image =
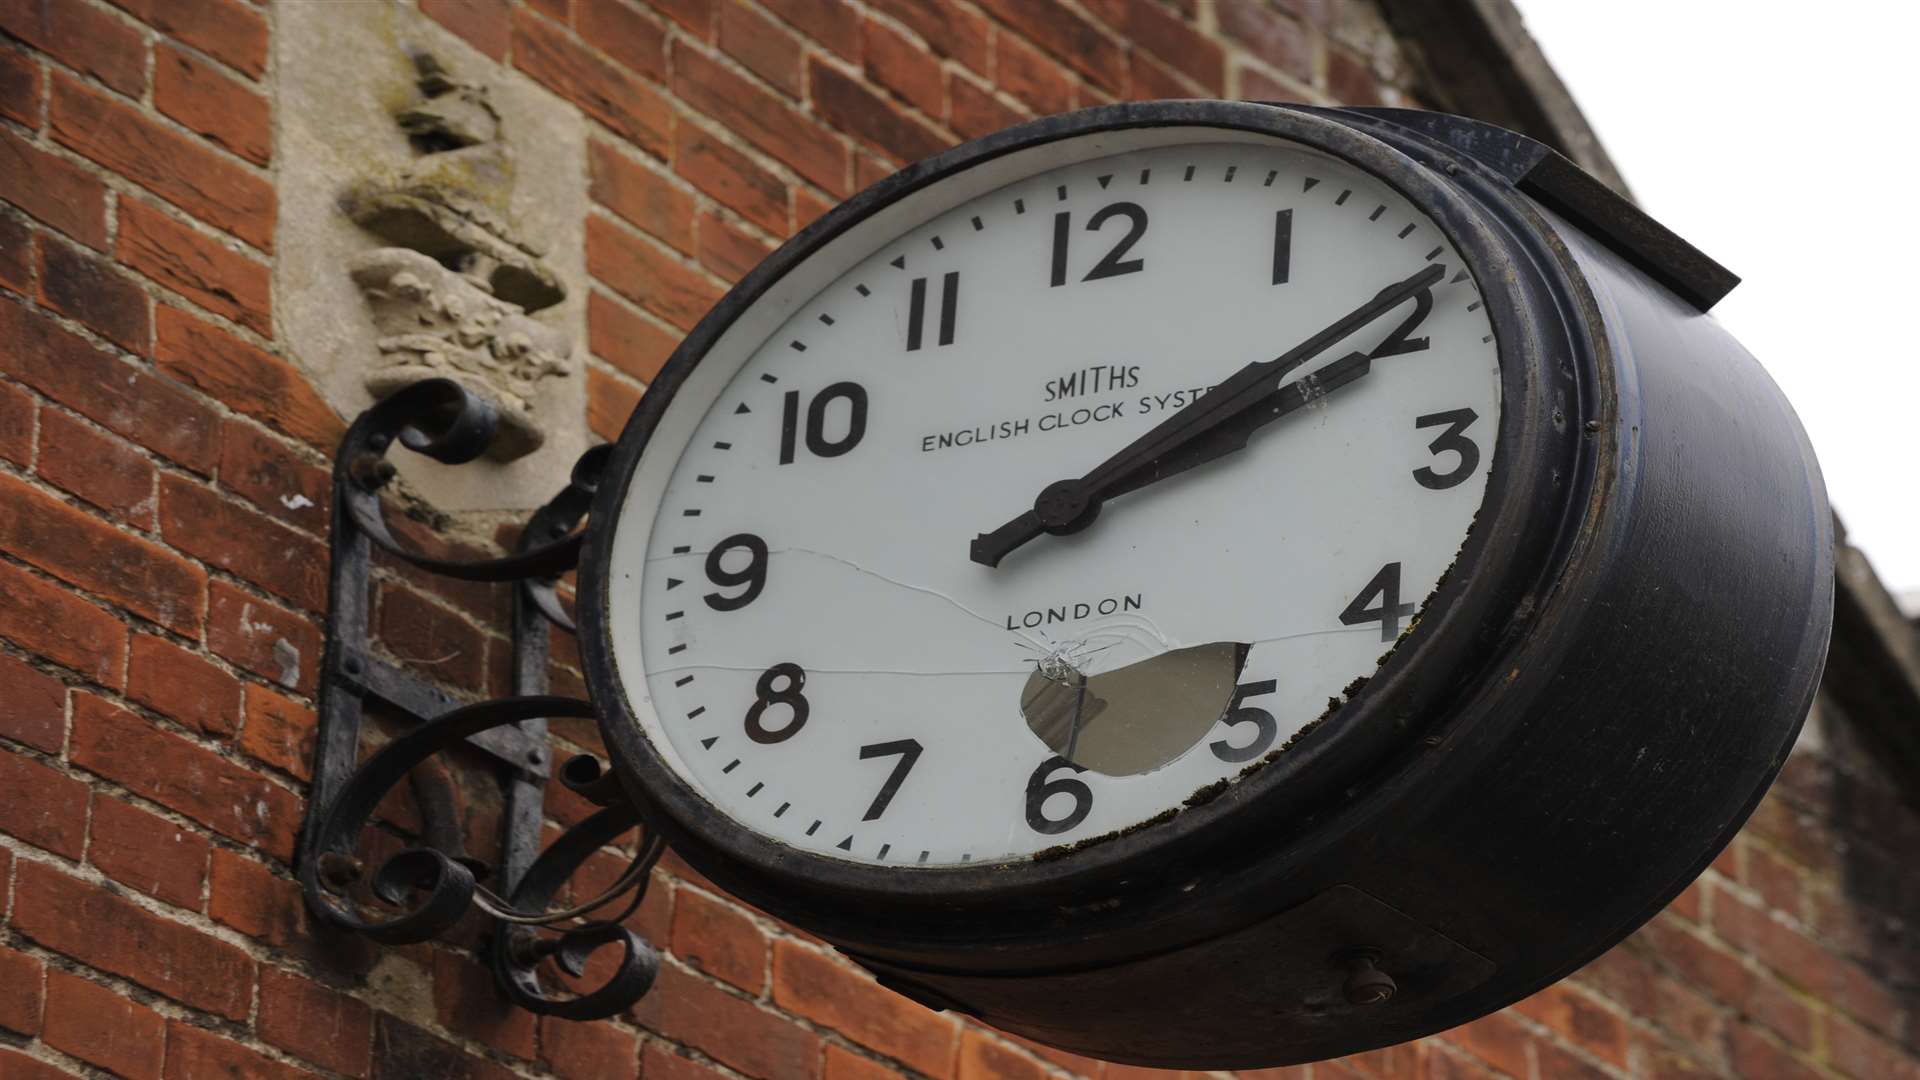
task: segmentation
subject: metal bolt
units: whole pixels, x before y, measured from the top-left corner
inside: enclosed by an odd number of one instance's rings
[[[1347,962],[1349,976],[1343,986],[1344,996],[1351,1005],[1362,1006],[1384,1004],[1392,999],[1397,990],[1397,985],[1391,977],[1375,967],[1381,955],[1375,950],[1362,949],[1351,954]]]
[[[537,766],[543,764],[546,759],[546,755],[544,750],[535,748],[528,751],[526,756],[529,762],[533,765]]]
[[[1598,420],[1588,420],[1585,424],[1585,430],[1590,433],[1598,433],[1602,428],[1602,423]]]
[[[361,671],[361,665],[360,660],[356,657],[346,657],[343,662],[343,668],[348,674],[357,676]]]

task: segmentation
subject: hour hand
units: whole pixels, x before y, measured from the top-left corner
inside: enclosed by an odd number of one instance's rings
[[[1134,490],[1245,448],[1254,431],[1370,373],[1372,357],[1356,351],[1309,374],[1278,387],[1267,398],[1202,435],[1138,469],[1112,480],[1102,494],[1109,497]]]

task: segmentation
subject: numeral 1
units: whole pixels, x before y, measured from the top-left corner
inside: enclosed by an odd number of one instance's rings
[[[921,277],[911,280],[907,337],[907,351],[916,351],[922,348],[926,315],[928,278]],[[954,340],[959,273],[954,271],[945,273],[942,281],[937,346],[952,345]]]
[[[1290,208],[1276,212],[1272,274],[1272,285],[1287,283],[1290,275],[1291,243],[1293,210]]]

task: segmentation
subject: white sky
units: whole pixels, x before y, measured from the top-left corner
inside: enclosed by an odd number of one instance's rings
[[[1916,193],[1911,95],[1920,6],[1899,0],[1833,0],[1811,7],[1758,0],[1516,0],[1530,28],[1645,209],[1745,280],[1714,312],[1781,384],[1812,437],[1833,502],[1850,534],[1895,594],[1920,590],[1920,487],[1911,480],[1920,449],[1920,275],[1920,213],[1909,203]]]

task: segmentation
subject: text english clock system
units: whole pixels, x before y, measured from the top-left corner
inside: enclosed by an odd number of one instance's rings
[[[690,863],[725,888],[833,943],[900,993],[1072,1051],[1146,1065],[1218,1069],[1308,1061],[1417,1037],[1499,1008],[1566,974],[1630,932],[1685,886],[1731,837],[1777,771],[1812,698],[1831,621],[1831,529],[1817,465],[1792,411],[1756,362],[1704,312],[1738,280],[1539,142],[1444,114],[1196,101],[1114,105],[1039,121],[953,149],[863,191],[775,252],[690,333],[628,422],[598,493],[581,580],[582,651],[614,768],[630,795]]]

